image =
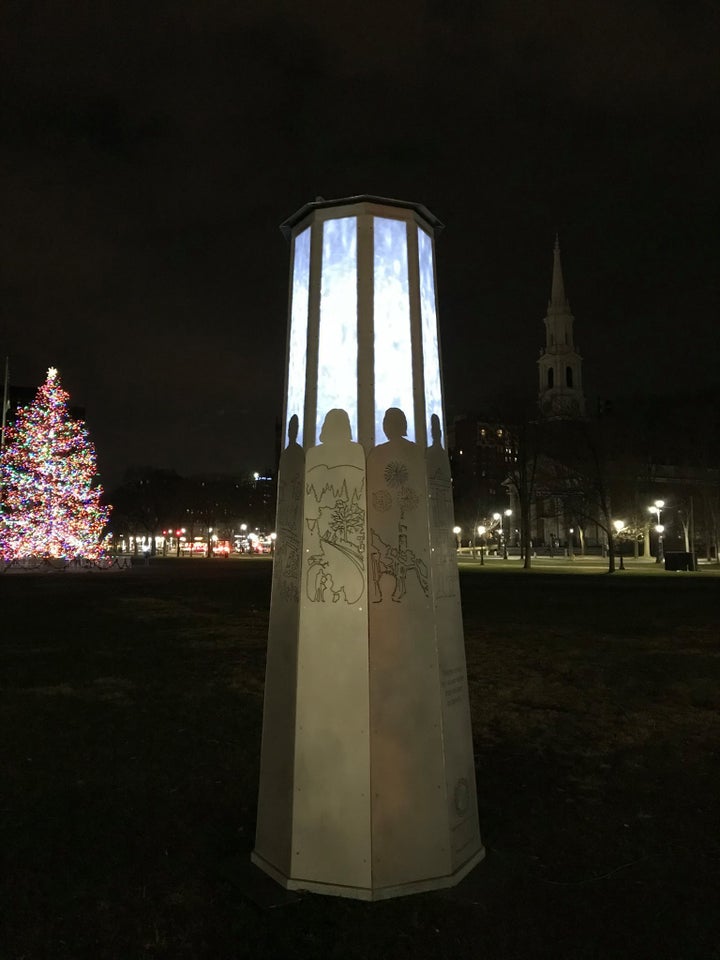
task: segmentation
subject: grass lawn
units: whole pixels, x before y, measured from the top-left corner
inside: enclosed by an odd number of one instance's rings
[[[523,958],[661,958],[709,960],[720,957],[720,803],[720,577],[658,571],[573,576],[539,568],[528,574],[501,564],[460,568],[481,822],[487,858],[460,886],[447,891],[371,904],[284,892],[248,864],[254,829],[271,562],[257,561],[167,561],[121,573],[32,575],[0,577],[0,853],[0,960],[87,958],[384,958]]]

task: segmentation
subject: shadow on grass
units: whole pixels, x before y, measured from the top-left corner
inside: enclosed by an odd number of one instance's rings
[[[3,856],[1,958],[265,957],[489,957],[718,957],[716,906],[720,899],[717,829],[720,653],[715,580],[505,574],[462,572],[462,587],[481,822],[488,858],[456,889],[373,905],[319,897],[285,898],[247,863],[253,841],[270,577],[269,561],[169,561],[115,575],[17,577],[0,581],[3,775],[1,814]]]

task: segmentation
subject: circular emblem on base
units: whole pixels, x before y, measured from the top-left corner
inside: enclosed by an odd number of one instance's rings
[[[403,463],[399,461],[391,461],[386,465],[384,473],[384,479],[388,486],[399,488],[405,486],[408,481],[409,475],[407,466]]]
[[[467,779],[461,778],[456,783],[454,791],[454,806],[458,815],[462,815],[466,814],[469,808],[470,800],[470,789]]]
[[[386,512],[392,505],[392,496],[388,491],[381,490],[373,492],[372,497],[373,506],[380,512]]]

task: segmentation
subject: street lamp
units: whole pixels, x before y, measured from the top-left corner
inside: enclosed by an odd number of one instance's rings
[[[480,538],[480,559],[481,565],[484,565],[484,537],[487,528],[483,525],[478,525],[477,532]]]
[[[664,530],[665,528],[663,524],[657,523],[655,529],[658,534],[658,548],[657,552],[656,563],[661,564],[664,560],[663,537]]]
[[[510,530],[510,519],[513,513],[512,509],[507,508],[504,512],[504,516],[507,520],[508,526],[508,532],[507,537],[503,531],[503,559],[507,560],[508,558],[507,541],[509,536]]]
[[[185,539],[183,535],[187,532],[185,527],[176,530],[176,555],[179,559],[180,555],[181,545],[181,541]]]
[[[457,551],[460,552],[461,546],[461,532],[462,528],[457,525],[453,527],[453,533],[456,538]]]
[[[497,531],[494,535],[498,538],[499,543],[503,540],[504,532],[502,522],[502,514],[498,512],[494,512],[492,516],[493,520],[496,525]]]
[[[617,552],[619,559],[619,569],[624,570],[625,568],[622,554],[620,552],[620,535],[625,526],[624,521],[620,520],[613,521],[613,526],[616,532]]]
[[[655,529],[658,534],[658,541],[656,561],[659,564],[663,562],[663,538],[664,526],[661,522],[661,511],[665,504],[665,501],[661,499],[654,500],[654,505],[648,508],[651,513],[655,513],[657,518],[657,523]]]

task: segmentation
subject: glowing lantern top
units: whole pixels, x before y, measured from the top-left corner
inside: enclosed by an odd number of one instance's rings
[[[444,424],[438,335],[433,235],[443,226],[422,204],[362,195],[333,201],[321,199],[305,205],[280,227],[292,243],[290,320],[288,343],[285,424],[295,415],[299,422],[298,440],[307,448],[316,444],[325,415],[334,407],[347,411],[353,436],[368,450],[383,440],[382,423],[386,409],[396,406],[406,413],[409,440],[431,444],[430,419],[434,413]]]

